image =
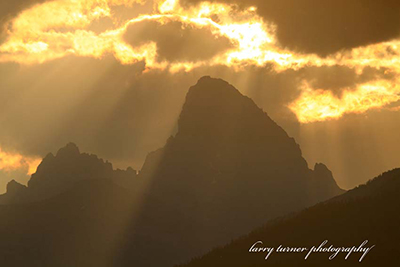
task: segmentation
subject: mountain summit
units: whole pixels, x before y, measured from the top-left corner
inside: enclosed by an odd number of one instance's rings
[[[259,195],[253,200],[272,199],[279,198],[283,206],[286,202],[285,198],[291,199],[295,198],[297,205],[302,206],[332,197],[343,192],[337,185],[331,173],[324,164],[316,164],[315,171],[309,169],[306,161],[302,156],[299,145],[261,109],[249,98],[243,95],[231,85],[223,80],[203,77],[189,91],[178,122],[178,133],[169,139],[165,147],[149,155],[141,172],[141,176],[148,177],[153,180],[153,185],[160,188],[164,195],[168,187],[185,191],[190,188],[184,188],[182,184],[188,184],[197,188],[191,196],[201,200],[206,195],[210,201],[220,201],[225,197],[226,204],[231,205],[236,201],[241,201],[236,206],[243,206],[249,211],[249,206],[245,205],[246,201],[251,202],[255,195]],[[286,204],[290,206],[295,203],[289,200]],[[247,195],[247,200],[242,199]]]

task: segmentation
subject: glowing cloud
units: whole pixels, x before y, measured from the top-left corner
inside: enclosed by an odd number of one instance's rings
[[[185,10],[180,6],[178,1],[163,1],[159,3],[158,8],[154,14],[143,15],[124,22],[120,26],[110,8],[116,5],[133,5],[134,1],[115,0],[111,1],[101,0],[59,0],[38,5],[23,12],[10,23],[10,28],[6,42],[0,46],[0,62],[12,61],[24,64],[31,64],[40,63],[69,55],[86,56],[99,58],[107,54],[112,54],[123,64],[130,64],[144,60],[148,69],[170,68],[176,70],[181,68],[189,72],[194,66],[211,65],[238,65],[246,61],[251,64],[264,65],[266,60],[281,60],[282,54],[268,52],[267,46],[272,46],[275,41],[273,32],[274,27],[263,22],[261,18],[255,15],[254,8],[245,11],[234,10],[233,6],[218,4],[204,3],[197,7]],[[156,62],[157,44],[150,42],[139,48],[135,47],[135,49],[124,42],[123,37],[128,27],[145,20],[150,21],[156,21],[162,24],[175,21],[199,29],[208,29],[213,35],[227,37],[236,47],[207,61],[169,63],[171,62]],[[102,18],[111,18],[114,22],[115,29],[109,30],[99,33],[88,30],[90,24]]]
[[[303,123],[322,121],[329,119],[336,119],[341,117],[347,113],[362,113],[370,109],[381,107],[396,101],[400,100],[400,87],[384,80],[380,80],[373,83],[359,85],[356,90],[345,90],[341,97],[337,97],[330,91],[309,88],[307,82],[303,86],[303,92],[299,99],[298,99],[288,107],[297,115],[298,120]]]
[[[183,8],[178,0],[156,1],[153,12],[120,22],[112,8],[120,5],[132,7],[145,1],[137,0],[56,0],[38,5],[24,11],[9,23],[8,39],[0,46],[0,62],[14,61],[23,64],[37,64],[71,55],[98,58],[111,54],[123,64],[133,64],[139,61],[145,61],[147,71],[154,69],[166,69],[173,73],[180,71],[190,71],[196,67],[222,65],[238,70],[248,65],[263,66],[270,65],[278,72],[290,69],[296,70],[310,66],[317,67],[338,65],[354,69],[357,73],[361,73],[366,66],[378,69],[384,68],[392,73],[393,80],[377,80],[345,90],[341,97],[336,97],[330,91],[316,90],[304,85],[300,97],[288,106],[295,113],[300,122],[305,123],[339,118],[348,113],[361,113],[372,108],[379,108],[399,100],[399,90],[397,83],[400,72],[400,40],[376,44],[357,48],[350,51],[341,52],[322,58],[314,54],[301,54],[282,48],[276,37],[276,26],[265,21],[256,14],[257,7],[241,9],[234,5],[208,2],[202,2],[195,6]],[[125,42],[124,37],[128,30],[146,21],[152,21],[162,25],[176,22],[181,23],[182,27],[209,31],[215,38],[210,40],[217,42],[223,38],[232,43],[230,49],[222,50],[211,58],[170,61],[159,56],[159,44],[153,40],[137,45]],[[89,29],[91,25],[106,17],[112,21],[114,27],[99,33]]]
[[[10,153],[4,152],[0,147],[0,170],[9,171],[22,170],[26,170],[27,174],[30,175],[36,172],[36,168],[37,168],[41,161],[41,158],[27,157],[17,153]]]

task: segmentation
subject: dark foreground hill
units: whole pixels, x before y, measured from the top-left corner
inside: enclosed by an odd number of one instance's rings
[[[399,244],[400,236],[400,168],[385,173],[369,182],[333,199],[316,205],[301,212],[274,220],[250,234],[230,243],[224,247],[214,250],[208,254],[191,262],[183,267],[210,267],[233,266],[249,267],[262,266],[373,266],[400,266],[400,248]],[[250,253],[249,250],[256,241],[263,241],[255,247],[277,247],[281,244],[285,247],[318,247],[325,239],[329,242],[323,247],[327,248],[331,245],[336,248],[341,247],[359,247],[364,241],[368,240],[364,247],[374,246],[365,256],[360,263],[359,261],[364,252],[352,253],[346,261],[347,252],[342,252],[330,261],[329,257],[334,253],[312,253],[305,261],[304,259],[308,252],[287,254],[274,252],[265,260],[266,252],[256,253]]]
[[[190,259],[246,233],[270,219],[311,205],[342,193],[326,166],[318,163],[312,171],[302,156],[300,148],[293,139],[250,99],[242,95],[233,86],[222,80],[203,77],[189,91],[178,122],[179,132],[167,141],[165,147],[149,154],[142,169],[138,175],[131,168],[125,171],[113,170],[111,164],[91,155],[81,153],[75,145],[69,144],[55,155],[49,154],[43,161],[26,187],[11,182],[9,192],[1,197],[0,201],[6,205],[0,208],[0,249],[0,261],[10,266],[170,266]]]

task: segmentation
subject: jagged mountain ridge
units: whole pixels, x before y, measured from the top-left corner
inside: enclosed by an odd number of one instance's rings
[[[96,214],[103,209],[109,212],[102,215],[116,218],[114,226],[123,228],[120,234],[124,237],[109,246],[100,242],[92,246],[113,255],[112,262],[104,262],[104,266],[169,266],[186,260],[249,231],[276,216],[305,207],[344,192],[337,185],[330,171],[322,164],[317,164],[314,171],[309,169],[296,142],[250,99],[223,80],[203,77],[189,91],[178,122],[179,132],[167,141],[165,147],[149,154],[141,171],[137,176],[131,171],[114,171],[109,163],[99,160],[96,156],[80,153],[76,146],[69,144],[54,156],[50,155],[46,157],[24,191],[35,192],[36,201],[38,194],[42,199],[51,198],[34,205],[32,211],[46,209],[49,203],[63,203],[67,206],[72,205],[68,210],[75,217],[73,210],[90,202],[93,210],[84,210],[89,218],[94,216],[98,219],[96,235],[84,235],[85,241],[90,240],[95,244],[99,232],[116,230],[108,227],[107,218],[98,218]],[[94,199],[103,198],[103,192],[108,192],[106,207],[120,205],[126,214],[115,214],[112,209],[104,209],[102,205],[92,203]],[[76,260],[76,266],[89,261],[74,250],[68,250],[71,254],[71,261]],[[81,239],[80,233],[89,226],[79,221],[71,235]],[[62,205],[52,216],[64,217]],[[81,192],[76,204],[72,197],[77,191]],[[91,184],[101,187],[101,191],[91,190]],[[31,224],[40,225],[33,216]],[[123,185],[125,189],[118,186],[109,186],[109,183]],[[95,248],[88,258],[97,254]],[[57,266],[63,266],[63,261],[57,261]],[[57,239],[47,238],[52,242],[58,243]],[[57,222],[65,229],[64,222]],[[118,179],[119,174],[127,179]],[[90,198],[85,198],[85,189]],[[130,194],[130,198],[120,197]],[[38,230],[33,236],[40,235]],[[159,251],[155,258],[154,251]]]
[[[80,152],[76,144],[70,143],[57,151],[56,155],[49,153],[42,161],[35,172],[30,179],[27,187],[20,184],[15,181],[11,181],[7,187],[7,193],[0,196],[0,204],[17,203],[25,203],[34,202],[47,199],[68,190],[76,184],[83,180],[98,179],[100,180],[111,179],[117,184],[129,186],[137,178],[137,172],[129,167],[125,170],[114,170],[111,163],[99,158],[95,155]]]

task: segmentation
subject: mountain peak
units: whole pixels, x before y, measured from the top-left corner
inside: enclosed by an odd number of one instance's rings
[[[60,151],[57,152],[57,156],[68,155],[79,155],[80,153],[80,151],[78,147],[75,143],[70,142],[64,147],[58,150]]]
[[[218,78],[214,78],[210,76],[207,75],[202,77],[197,81],[196,85],[192,86],[192,88],[196,87],[198,85],[206,84],[212,82],[221,82],[226,84],[230,84],[229,83],[222,79]]]
[[[189,89],[178,123],[180,135],[197,136],[204,138],[217,139],[223,137],[223,139],[232,135],[239,137],[248,138],[252,135],[262,134],[267,131],[269,135],[279,136],[279,138],[288,138],[286,132],[279,126],[261,109],[248,97],[243,95],[234,86],[223,80],[206,76],[199,79],[197,83]]]
[[[206,75],[202,77],[197,81],[200,82],[206,81],[212,79],[210,80],[215,79],[217,78],[214,78],[210,77],[212,76]]]
[[[339,195],[345,192],[345,190],[341,189],[337,184],[334,178],[332,173],[325,164],[321,163],[316,163],[314,167],[312,178],[311,192],[312,191],[317,192],[321,197],[325,195]]]
[[[327,172],[331,173],[331,172],[325,164],[321,163],[316,163],[314,166],[314,171],[320,173],[327,173]]]
[[[33,175],[28,183],[28,187],[37,186],[47,184],[54,184],[70,183],[76,180],[94,178],[105,178],[110,177],[113,170],[111,163],[106,162],[95,155],[90,155],[85,153],[81,153],[77,145],[71,142],[64,147],[58,150],[56,156],[49,154],[45,157],[39,166],[37,172]]]
[[[224,80],[217,78],[213,78],[209,76],[202,76],[197,82],[194,86],[190,87],[186,100],[187,100],[194,97],[198,97],[201,95],[208,94],[208,97],[215,97],[222,96],[228,94],[232,94],[241,95],[239,91],[233,86]]]
[[[21,184],[14,180],[11,180],[7,185],[7,193],[13,194],[18,193],[26,189],[27,187]]]
[[[7,186],[7,193],[0,196],[0,204],[24,202],[32,202],[49,198],[68,190],[76,184],[84,181],[93,180],[112,180],[117,184],[127,187],[134,183],[137,175],[136,170],[129,167],[125,170],[114,170],[111,163],[100,158],[95,155],[86,153],[81,153],[77,145],[71,142],[59,149],[55,156],[51,153],[47,154],[39,165],[36,172],[33,174],[28,182],[28,187],[20,184],[13,180]]]

